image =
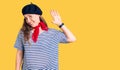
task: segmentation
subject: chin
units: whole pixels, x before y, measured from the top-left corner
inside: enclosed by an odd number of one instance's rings
[[[30,25],[31,27],[35,27],[35,25]]]

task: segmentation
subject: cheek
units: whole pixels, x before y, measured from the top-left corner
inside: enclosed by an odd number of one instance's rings
[[[34,22],[37,23],[41,22],[40,21],[40,19],[38,18],[34,18]]]

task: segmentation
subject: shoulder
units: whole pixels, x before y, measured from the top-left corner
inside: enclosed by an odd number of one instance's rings
[[[18,33],[18,37],[21,37],[19,38],[23,37],[24,34],[23,31],[20,30]]]
[[[49,31],[52,32],[56,33],[60,32],[60,30],[52,28],[49,28]]]
[[[23,34],[23,31],[21,30],[20,29],[19,34]]]

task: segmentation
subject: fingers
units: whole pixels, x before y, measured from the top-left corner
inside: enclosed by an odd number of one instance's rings
[[[59,16],[59,15],[58,11],[54,10],[51,10],[50,12],[52,16]]]
[[[61,24],[61,21],[62,23],[61,18],[58,12],[59,11],[54,10],[50,10],[50,13],[53,19],[52,23],[59,25],[60,22]]]

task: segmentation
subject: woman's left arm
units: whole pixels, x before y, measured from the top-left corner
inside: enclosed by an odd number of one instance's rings
[[[64,33],[67,38],[68,43],[69,42],[73,42],[76,41],[76,38],[70,30],[64,25],[61,27],[60,26],[61,29]],[[51,10],[51,14],[53,18],[53,21],[51,21],[59,27],[62,23],[61,17],[60,16],[58,12],[54,10]]]

